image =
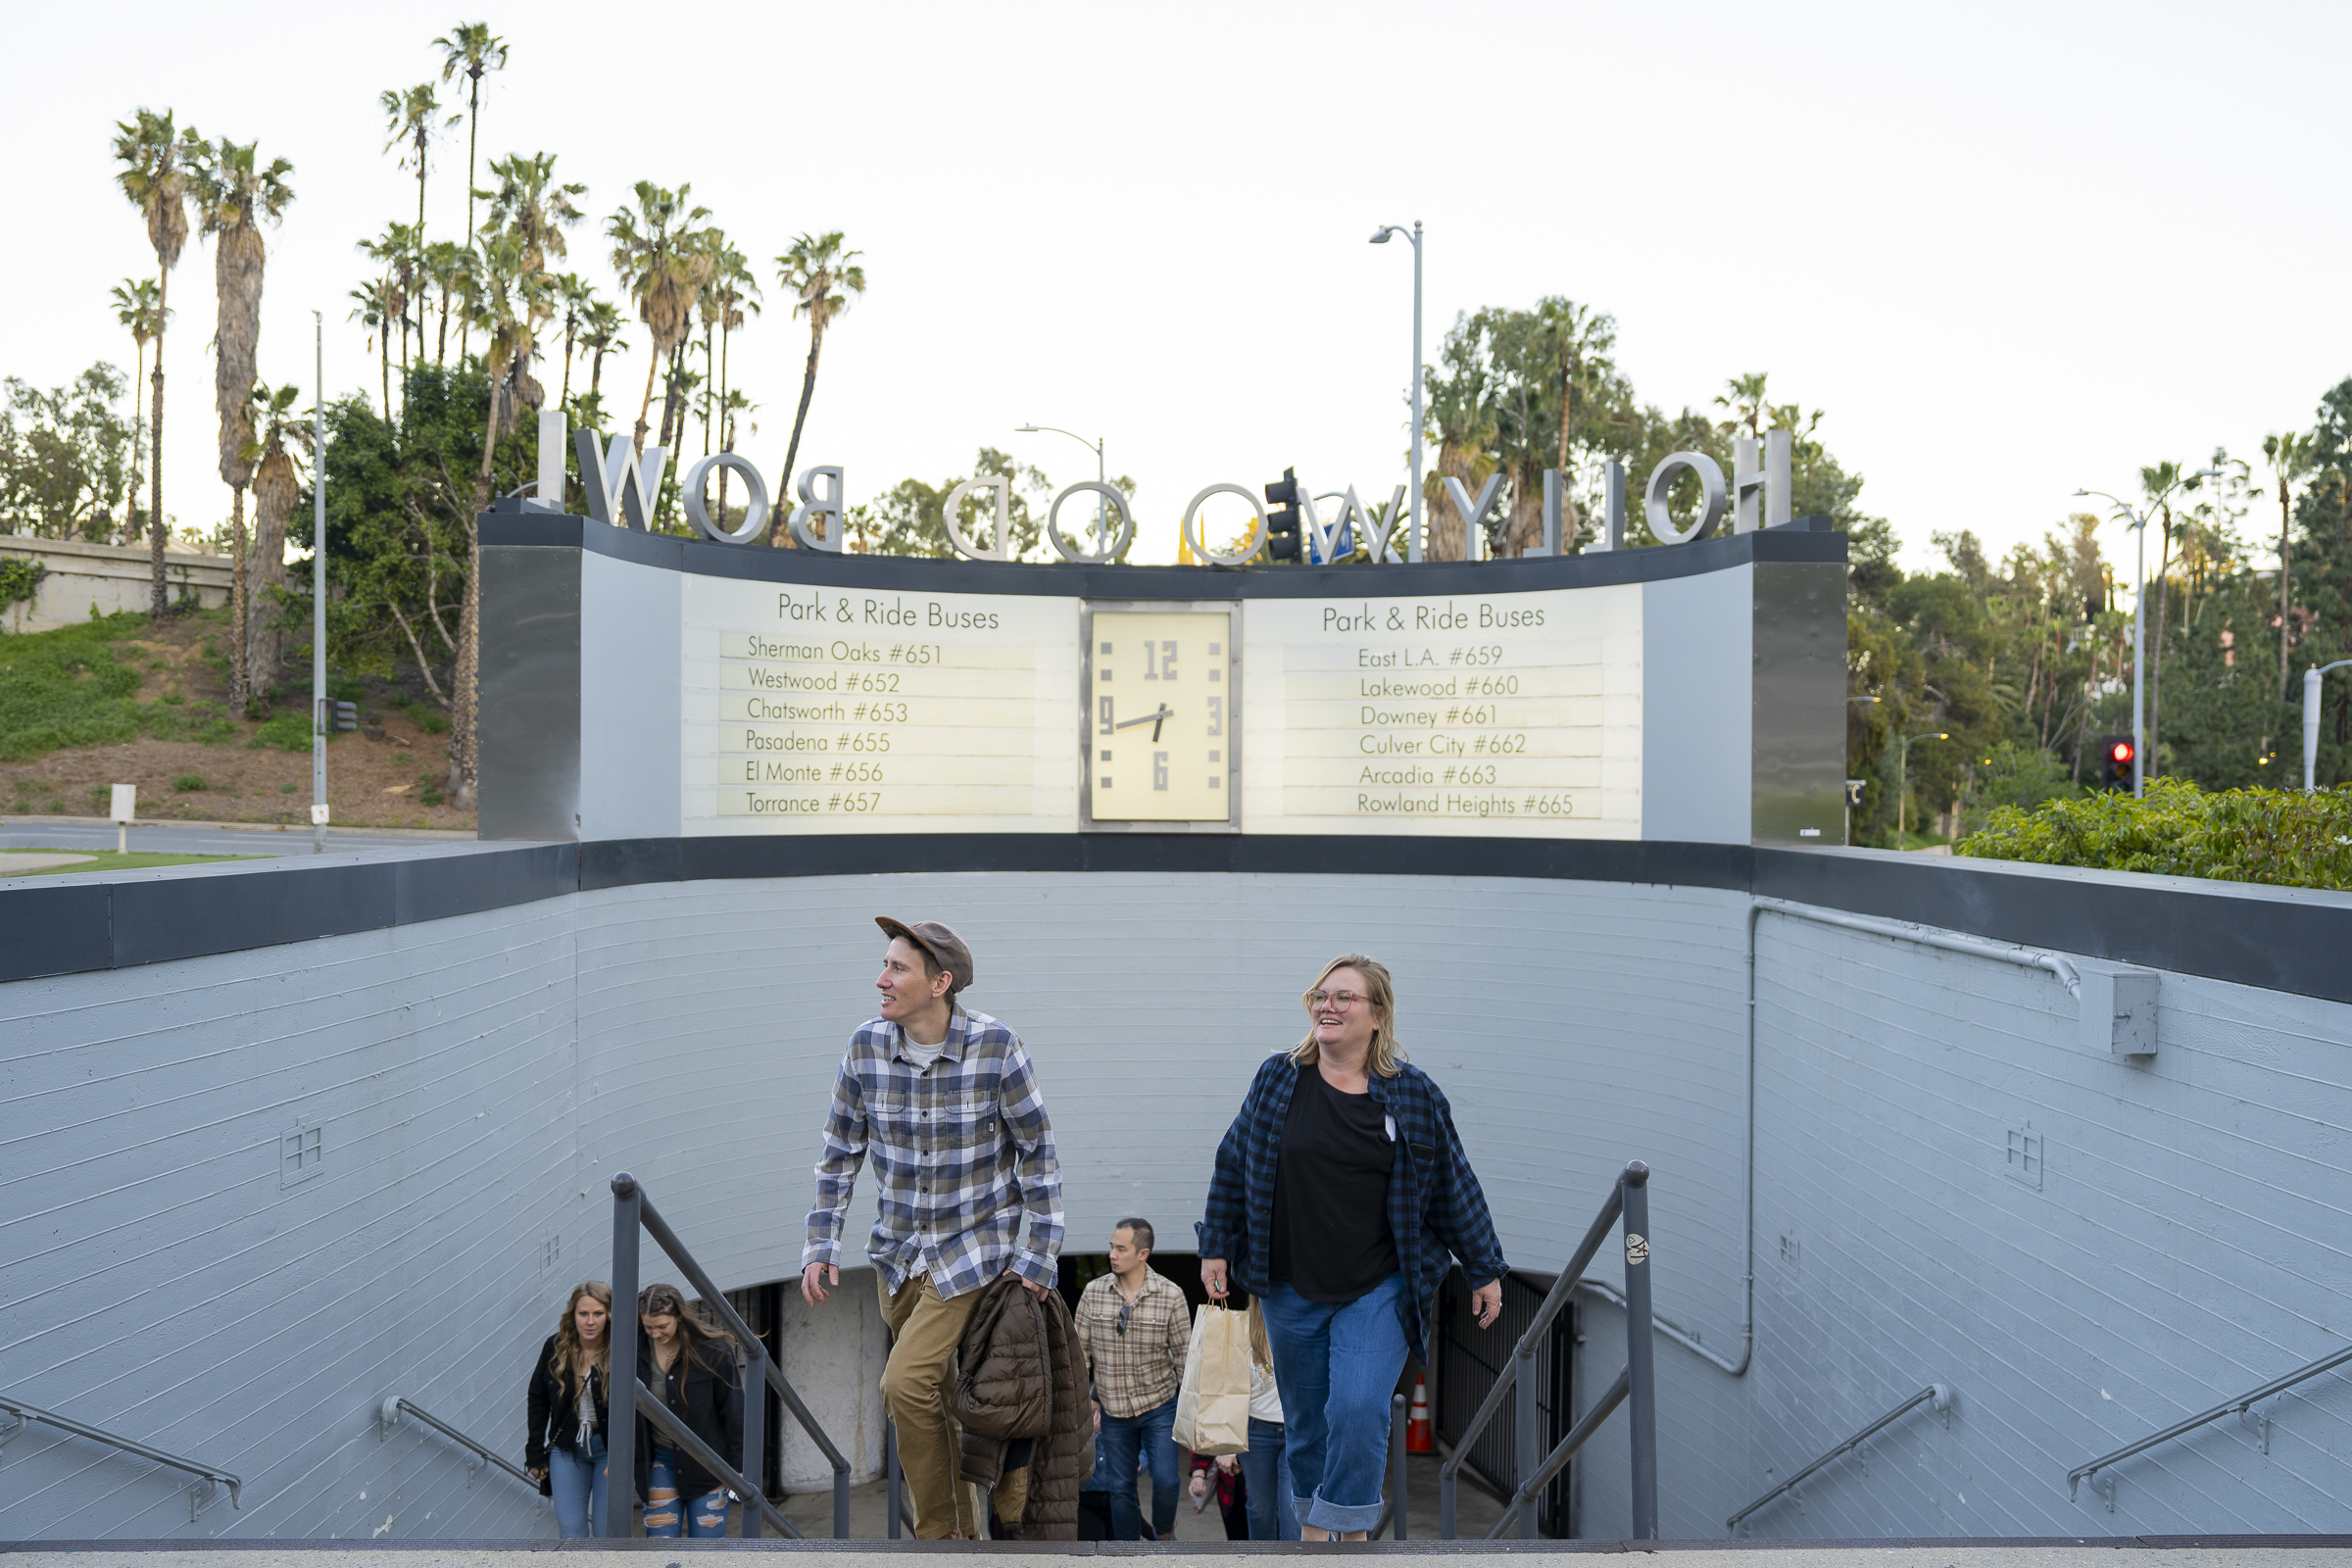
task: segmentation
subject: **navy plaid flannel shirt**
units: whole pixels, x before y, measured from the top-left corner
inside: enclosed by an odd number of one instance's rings
[[[1369,1092],[1394,1121],[1404,1155],[1393,1167],[1388,1199],[1389,1220],[1407,1287],[1400,1304],[1408,1346],[1416,1358],[1426,1361],[1435,1296],[1452,1254],[1474,1288],[1500,1277],[1507,1269],[1481,1189],[1454,1129],[1447,1100],[1432,1079],[1409,1063],[1400,1063],[1397,1077],[1369,1076]],[[1259,1068],[1237,1117],[1217,1150],[1203,1219],[1196,1225],[1201,1258],[1225,1258],[1235,1277],[1254,1295],[1267,1290],[1274,1195],[1284,1132],[1298,1074],[1318,1069],[1294,1063],[1287,1052],[1270,1057]]]
[[[802,1263],[839,1264],[845,1218],[859,1168],[871,1152],[878,1184],[879,1216],[869,1238],[868,1254],[894,1295],[921,1264],[942,1298],[952,1298],[989,1284],[1009,1265],[1027,1281],[1054,1288],[1063,1231],[1059,1170],[1050,1123],[1029,1057],[1016,1035],[1000,1021],[956,1004],[942,1055],[921,1072],[900,1054],[905,1032],[885,1019],[871,1019],[856,1031],[842,1062],[825,1127],[816,1201],[808,1214]],[[1024,1209],[1028,1217],[1028,1245],[1016,1246]]]

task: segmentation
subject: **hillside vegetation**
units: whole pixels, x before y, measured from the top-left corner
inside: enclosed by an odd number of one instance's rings
[[[2253,788],[2208,793],[2181,779],[2150,781],[2144,801],[2120,793],[2049,801],[2034,808],[1996,808],[1982,830],[1959,841],[1955,853],[1962,856],[2324,889],[2352,890],[2352,784],[2309,793]]]

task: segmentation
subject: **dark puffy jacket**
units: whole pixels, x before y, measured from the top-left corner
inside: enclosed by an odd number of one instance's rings
[[[568,1369],[559,1374],[552,1366],[556,1348],[555,1336],[550,1336],[541,1348],[529,1381],[525,1469],[542,1470],[548,1468],[550,1447],[571,1447],[576,1430],[576,1394]],[[589,1379],[598,1433],[607,1432],[608,1402],[605,1380],[601,1371],[592,1367]]]
[[[1051,1423],[1053,1382],[1044,1307],[1015,1278],[1002,1277],[984,1290],[967,1320],[959,1346],[958,1373],[950,1397],[953,1414],[965,1435],[964,1479],[993,1486],[999,1474],[973,1474],[975,1468],[1002,1470],[991,1462],[988,1451],[1006,1441],[1047,1436]]]
[[[1088,1356],[1069,1307],[1057,1292],[1048,1292],[1042,1303],[1052,1380],[1050,1430],[1036,1445],[1031,1461],[1031,1476],[1022,1520],[1007,1527],[1011,1539],[1033,1541],[1075,1541],[1078,1531],[1078,1491],[1094,1467],[1095,1438],[1090,1400],[1092,1380]]]
[[[744,1408],[742,1379],[732,1341],[722,1337],[673,1365],[667,1384],[665,1404],[682,1423],[731,1466],[741,1468]],[[676,1474],[681,1501],[693,1499],[725,1484],[706,1471],[682,1448],[678,1448]],[[670,1439],[640,1417],[636,1442],[635,1465],[638,1494],[641,1499],[649,1490],[653,1446],[671,1446]],[[654,1364],[651,1341],[639,1334],[639,1377],[649,1388],[654,1386]]]

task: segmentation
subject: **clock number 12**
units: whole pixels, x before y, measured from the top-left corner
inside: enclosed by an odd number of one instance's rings
[[[1159,643],[1155,652],[1154,646],[1148,638],[1143,644],[1147,659],[1146,680],[1176,679],[1177,673],[1174,667],[1178,655],[1177,641],[1166,640]]]

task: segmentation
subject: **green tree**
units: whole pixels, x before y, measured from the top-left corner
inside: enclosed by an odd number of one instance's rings
[[[794,315],[806,317],[810,324],[810,347],[804,377],[804,383],[778,489],[788,495],[796,469],[797,456],[814,388],[826,327],[868,286],[865,274],[858,260],[863,253],[847,248],[843,230],[816,235],[799,234],[787,252],[775,258],[779,285],[794,299]],[[788,508],[779,507],[770,529],[771,544],[790,545],[784,522]]]
[[[2273,474],[2279,511],[2278,558],[2279,567],[2277,589],[2277,614],[2278,635],[2278,701],[2282,704],[2288,700],[2288,631],[2291,602],[2291,498],[2294,488],[2308,478],[2313,471],[2314,439],[2311,434],[2291,431],[2266,434],[2262,449]]]
[[[636,207],[620,207],[607,220],[606,232],[612,243],[611,260],[649,331],[651,341],[646,381],[632,436],[632,453],[642,458],[656,376],[675,346],[686,336],[699,293],[710,274],[710,258],[698,241],[697,225],[710,217],[709,209],[690,205],[692,185],[683,183],[674,191],[641,180],[632,187]]]
[[[188,234],[186,208],[186,159],[199,142],[194,127],[176,128],[172,110],[159,115],[140,107],[131,121],[119,122],[112,154],[122,167],[116,177],[119,188],[141,214],[158,266],[155,362],[150,389],[150,615],[159,619],[170,611],[164,560],[171,527],[163,505],[164,328],[169,319],[168,289],[170,272],[177,264]]]
[[[243,503],[253,466],[245,452],[253,439],[250,399],[258,377],[257,357],[266,258],[261,222],[278,220],[295,195],[286,180],[294,166],[282,158],[261,165],[257,143],[236,144],[224,135],[194,162],[191,183],[203,234],[215,240],[218,321],[216,336],[216,407],[220,421],[220,473],[232,490],[232,574],[230,694],[231,712],[242,711],[252,697],[252,672],[245,657],[249,592]]]
[[[943,523],[945,498],[968,477],[1004,479],[1008,489],[1009,541],[1015,559],[1032,559],[1042,554],[1043,520],[1035,505],[1052,493],[1047,476],[1036,466],[1023,467],[1004,451],[984,447],[978,451],[972,474],[953,477],[935,485],[913,478],[903,480],[848,519],[852,547],[861,552],[869,546],[878,553],[952,560],[956,555]],[[958,522],[968,539],[993,541],[995,525],[993,497],[984,491],[968,495],[960,505]]]
[[[475,230],[473,202],[478,193],[474,188],[481,79],[488,70],[503,70],[508,60],[508,46],[502,38],[492,34],[486,22],[455,25],[449,34],[432,41],[443,57],[441,80],[446,84],[462,72],[468,77],[468,112],[467,216],[466,229],[469,237]]]
[[[383,396],[388,408],[390,397],[390,325],[394,313],[389,306],[383,280],[367,280],[349,291],[348,296],[354,305],[346,319],[358,321],[377,338]]]
[[[385,117],[386,131],[385,152],[400,152],[399,167],[415,169],[417,185],[416,220],[409,236],[411,250],[420,261],[426,245],[425,196],[431,136],[439,129],[448,128],[435,123],[440,108],[434,86],[428,81],[407,89],[385,89],[379,96],[379,106]],[[424,290],[417,286],[411,291],[416,306],[417,356],[421,358],[424,335]],[[451,116],[446,125],[454,126],[457,117]]]
[[[60,539],[108,540],[116,531],[110,509],[122,496],[134,450],[135,432],[119,415],[119,399],[124,383],[118,368],[102,362],[87,368],[70,384],[44,392],[12,376],[0,385],[6,400],[0,404],[0,531]],[[130,527],[126,513],[121,527]]]
[[[268,688],[279,662],[287,593],[286,547],[288,521],[301,488],[296,454],[309,445],[312,432],[308,421],[296,410],[301,388],[290,382],[277,388],[258,383],[251,394],[251,437],[243,457],[252,469],[255,514],[256,602],[247,626],[247,663],[258,693]]]
[[[134,399],[133,439],[144,431],[143,402],[145,368],[144,358],[147,345],[161,334],[164,318],[160,284],[154,281],[126,278],[111,291],[119,324],[130,332],[134,340],[134,374],[131,382]],[[136,508],[137,465],[135,459],[126,466],[125,484],[122,506],[126,540],[133,528]]]

